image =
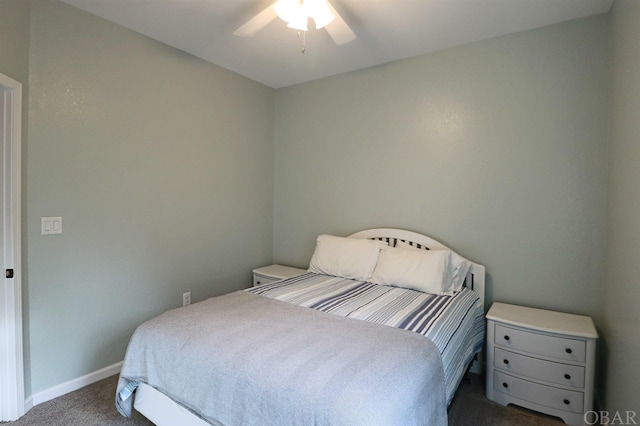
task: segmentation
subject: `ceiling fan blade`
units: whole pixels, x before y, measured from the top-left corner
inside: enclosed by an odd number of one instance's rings
[[[331,4],[328,1],[327,4],[332,13],[335,15],[335,19],[330,23],[324,27],[337,45],[342,45],[347,43],[355,39],[356,35],[351,29],[348,25]]]
[[[273,20],[277,17],[274,6],[274,4],[271,4],[241,26],[232,33],[237,36],[244,37],[248,37],[252,36],[267,25]]]

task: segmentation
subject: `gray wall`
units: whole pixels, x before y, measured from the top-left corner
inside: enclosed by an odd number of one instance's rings
[[[608,238],[608,258],[605,284],[603,317],[604,339],[606,346],[606,408],[611,412],[633,410],[640,414],[640,398],[638,394],[640,379],[640,310],[638,306],[640,299],[640,282],[637,270],[640,251],[640,121],[638,115],[640,108],[640,16],[640,3],[635,0],[616,0],[612,12],[612,62],[612,106],[611,115]]]
[[[128,340],[137,324],[165,310],[181,306],[182,292],[191,291],[194,302],[251,285],[251,269],[272,261],[273,146],[273,90],[72,7],[50,0],[33,0],[31,26],[27,199],[29,298],[28,303],[32,391],[36,393],[122,360]],[[63,235],[40,236],[41,216],[63,216]]]
[[[597,319],[600,314],[604,270],[607,174],[607,15],[603,15],[482,42],[278,90],[276,96],[274,261],[302,266],[308,265],[317,233],[344,235],[369,227],[399,227],[426,233],[488,267],[488,302],[495,300],[592,315]]]
[[[29,2],[22,0],[2,0],[0,3],[0,73],[10,77],[26,85],[28,76],[29,40]]]

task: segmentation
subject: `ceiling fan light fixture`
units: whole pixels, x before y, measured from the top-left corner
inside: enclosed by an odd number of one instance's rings
[[[289,23],[302,13],[302,8],[299,0],[278,0],[274,5],[275,11],[278,17],[284,21]]]
[[[278,0],[274,5],[275,12],[279,18],[288,23],[288,27],[303,31],[308,31],[307,22],[309,17],[313,18],[317,29],[322,28],[331,22],[335,17],[325,0]]]
[[[295,29],[301,31],[307,31],[308,29],[307,25],[308,19],[307,15],[301,14],[297,16],[288,23],[287,27]]]
[[[306,15],[313,18],[316,24],[316,28],[320,29],[330,23],[335,17],[329,8],[326,0],[304,0],[302,4],[302,8]]]

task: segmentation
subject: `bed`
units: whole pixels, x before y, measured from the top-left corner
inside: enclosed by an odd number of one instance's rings
[[[130,417],[134,408],[157,425],[246,425],[323,424],[376,425],[447,424],[447,409],[466,370],[480,371],[479,357],[484,337],[484,266],[466,259],[432,238],[410,231],[386,228],[361,231],[346,238],[319,235],[307,274],[235,292],[167,312],[140,325],[130,340],[116,391],[116,405],[121,414]]]

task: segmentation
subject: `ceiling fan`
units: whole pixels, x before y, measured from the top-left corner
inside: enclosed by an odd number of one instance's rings
[[[302,31],[306,31],[309,18],[313,19],[318,29],[325,28],[331,37],[337,45],[343,45],[357,38],[355,34],[331,4],[325,0],[277,0],[260,12],[234,31],[234,35],[242,37],[248,37],[252,36],[267,25],[277,17],[288,23],[288,27]]]

